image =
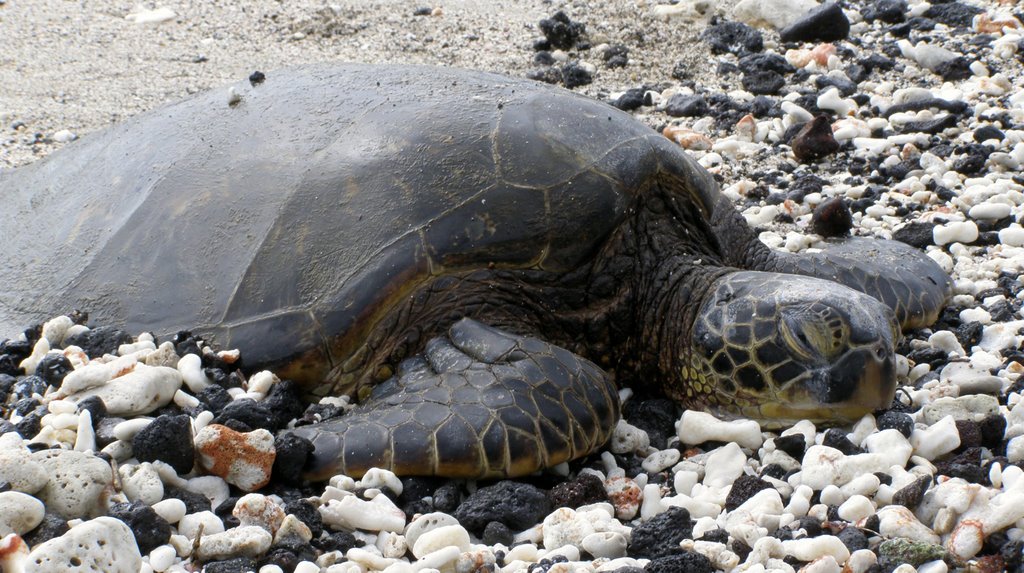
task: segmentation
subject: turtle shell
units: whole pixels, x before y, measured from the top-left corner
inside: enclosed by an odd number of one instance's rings
[[[332,339],[370,319],[409,287],[430,277],[480,267],[535,268],[561,274],[589,261],[626,217],[636,197],[670,157],[667,167],[689,177],[702,177],[702,170],[686,168],[692,160],[651,129],[608,105],[549,86],[482,72],[411,66],[323,65],[272,72],[261,85],[234,84],[241,101],[229,105],[229,88],[217,89],[142,115],[71,144],[42,161],[6,174],[0,182],[4,225],[0,230],[0,272],[5,278],[0,295],[0,334],[11,334],[32,321],[75,308],[87,310],[95,321],[164,335],[188,328],[210,337],[223,347],[241,349],[249,366],[282,365],[301,357],[311,376],[322,375]]]

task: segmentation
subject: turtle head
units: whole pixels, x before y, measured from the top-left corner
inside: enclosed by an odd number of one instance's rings
[[[685,387],[697,386],[722,411],[761,419],[772,425],[801,420],[843,422],[890,405],[896,388],[894,347],[901,333],[892,310],[878,300],[837,283],[803,276],[761,272],[743,271],[722,276],[713,286],[712,292],[702,305],[692,329],[689,367],[684,369]]]

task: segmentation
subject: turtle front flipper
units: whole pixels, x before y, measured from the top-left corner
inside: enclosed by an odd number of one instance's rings
[[[343,417],[292,431],[312,441],[315,448],[304,474],[309,480],[323,480],[340,473],[357,477],[373,467],[389,469],[400,475],[429,475],[470,478],[518,477],[590,453],[607,442],[619,416],[618,394],[610,377],[594,364],[566,350],[531,337],[515,336],[467,318],[451,326],[447,335],[430,340],[423,354],[403,361],[394,377],[376,387],[368,400]]]
[[[951,292],[952,284],[948,275],[931,259],[918,249],[900,242],[866,238],[849,238],[833,242],[819,252],[792,254],[775,251],[767,270],[818,277],[838,282],[880,300],[892,309],[903,330],[929,326],[937,319]]]

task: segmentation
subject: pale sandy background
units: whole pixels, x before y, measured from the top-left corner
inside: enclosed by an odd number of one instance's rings
[[[666,20],[651,16],[657,2],[625,0],[582,2],[547,2],[536,0],[513,2],[474,0],[457,2],[377,1],[172,0],[145,4],[116,0],[0,0],[0,168],[27,164],[62,144],[52,140],[63,129],[80,136],[132,115],[195,92],[247,77],[254,70],[270,71],[283,66],[322,61],[397,62],[438,64],[498,71],[520,76],[533,67],[531,41],[540,35],[536,22],[562,9],[574,20],[584,22],[595,46],[603,42],[622,43],[630,49],[630,65],[617,71],[604,68],[596,49],[581,53],[582,59],[599,66],[594,84],[578,90],[599,97],[637,85],[670,82],[674,64],[683,60],[699,82],[716,82],[707,47],[696,38],[706,24],[681,18]],[[158,24],[138,24],[128,16],[153,9],[170,9],[175,17]],[[724,12],[733,1],[702,2],[711,8],[705,13]],[[439,8],[440,15],[413,16],[419,7]]]

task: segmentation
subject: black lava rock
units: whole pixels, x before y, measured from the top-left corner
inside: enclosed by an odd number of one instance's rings
[[[292,514],[309,527],[314,539],[318,538],[324,530],[321,515],[315,506],[304,498],[288,500],[284,504],[284,509],[287,514]]]
[[[619,109],[626,111],[630,111],[638,108],[644,105],[645,99],[645,90],[641,88],[633,88],[626,91],[615,100],[612,104]]]
[[[863,450],[850,441],[844,432],[835,428],[831,428],[824,433],[822,445],[834,448],[846,455],[853,455],[863,453]]]
[[[303,413],[306,407],[300,396],[300,392],[296,384],[290,380],[283,380],[271,386],[267,395],[261,403],[274,417],[275,428],[281,428],[294,419],[299,418]]]
[[[994,139],[1001,141],[1005,138],[1005,133],[999,129],[992,125],[986,125],[978,128],[974,131],[973,136],[974,140],[979,143],[982,143],[987,140]]]
[[[120,344],[129,344],[133,342],[132,336],[126,332],[117,328],[109,326],[100,326],[69,336],[63,342],[68,346],[79,346],[91,358],[98,358],[105,354],[115,354]]]
[[[982,435],[979,423],[968,419],[956,420],[955,423],[960,439],[960,445],[957,450],[966,450],[972,448],[979,448],[982,444]]]
[[[233,401],[232,397],[225,388],[215,384],[211,384],[199,392],[196,396],[208,410],[216,416],[220,414],[224,407]]]
[[[259,560],[258,565],[261,568],[268,565],[274,565],[278,567],[286,573],[293,572],[301,560],[295,552],[286,548],[278,547],[273,547]]]
[[[261,428],[272,432],[277,429],[275,414],[264,405],[248,398],[234,400],[225,406],[218,415],[214,418],[213,422],[231,427],[230,422],[235,421],[240,422],[251,429]]]
[[[815,208],[812,215],[811,227],[814,232],[826,238],[848,236],[853,225],[853,218],[848,203],[841,197],[834,197],[824,201]]]
[[[610,68],[616,68],[625,67],[628,63],[629,49],[625,46],[620,44],[617,44],[609,46],[602,54],[606,66]]]
[[[593,74],[577,62],[569,62],[561,69],[562,82],[565,87],[570,89],[589,84],[593,82]]]
[[[491,521],[485,528],[482,537],[483,544],[492,545],[500,543],[510,547],[514,540],[514,532],[505,525],[496,521]]]
[[[836,2],[832,2],[813,9],[802,17],[780,31],[780,39],[784,42],[830,42],[846,39],[850,30],[850,22]]]
[[[132,441],[134,455],[141,462],[151,462],[159,460],[167,463],[180,474],[188,474],[194,466],[195,452],[190,419],[188,415],[162,415],[156,418],[148,425],[136,434]]]
[[[48,384],[43,378],[37,375],[30,375],[22,378],[15,383],[11,389],[11,391],[18,400],[30,399],[33,395],[37,394],[41,396],[45,394]]]
[[[681,553],[658,558],[653,560],[645,566],[644,571],[647,573],[711,573],[715,570],[708,558],[702,554],[691,551],[685,551]]]
[[[767,70],[748,73],[744,73],[741,82],[744,89],[755,95],[776,95],[785,85],[785,78],[777,72]]]
[[[102,399],[98,396],[91,396],[78,402],[77,407],[77,412],[89,411],[94,430],[99,423],[107,416],[107,409]]]
[[[795,459],[801,460],[806,450],[806,441],[803,435],[799,434],[789,434],[791,435],[776,437],[774,441],[776,448],[786,453]]]
[[[64,378],[73,368],[69,360],[62,354],[46,354],[39,362],[35,370],[35,375],[41,378],[48,384],[55,387],[59,387]]]
[[[981,459],[981,447],[972,447],[958,454],[954,458],[936,463],[936,475],[943,475],[953,478],[960,478],[972,483],[986,485],[990,484],[987,471]]]
[[[173,498],[178,499],[185,503],[187,514],[196,513],[204,511],[209,511],[212,509],[209,499],[200,494],[174,486],[167,486],[165,489],[165,498]]]
[[[700,36],[709,46],[713,54],[731,53],[740,56],[749,52],[759,52],[763,50],[763,37],[759,31],[743,23],[713,18],[710,24]]]
[[[901,133],[921,133],[936,134],[940,133],[946,129],[956,127],[958,123],[956,115],[951,114],[945,114],[943,116],[929,120],[908,122],[903,125],[901,129]]]
[[[727,510],[732,511],[759,492],[763,490],[772,488],[771,484],[757,477],[748,475],[741,475],[733,484],[726,499],[725,506]]]
[[[237,557],[225,560],[208,562],[203,566],[204,573],[245,573],[258,570],[258,564],[254,559],[247,557]]]
[[[862,13],[864,20],[871,22],[876,20],[891,24],[899,23],[905,21],[905,16],[908,10],[908,6],[905,0],[874,0]]]
[[[253,72],[249,75],[248,80],[252,86],[256,86],[264,82],[267,76],[262,72],[257,70]]]
[[[282,483],[290,485],[301,485],[303,481],[302,473],[309,455],[313,452],[314,446],[310,440],[290,432],[283,432],[275,437],[274,443],[276,454],[272,469],[272,477]]]
[[[630,557],[655,559],[666,556],[680,553],[679,541],[692,537],[693,522],[687,509],[678,507],[671,507],[666,511],[635,527],[632,531],[631,540],[626,552]]]
[[[436,510],[447,513],[453,513],[460,503],[461,495],[458,486],[453,483],[447,483],[437,488],[432,495],[433,505]]]
[[[806,163],[814,162],[834,153],[839,150],[839,145],[834,137],[828,117],[820,114],[800,129],[790,142],[794,154],[799,161]]]
[[[70,530],[66,520],[52,513],[45,513],[42,521],[32,530],[21,537],[28,546],[33,547],[46,541],[60,536]]]
[[[981,432],[982,446],[993,449],[999,446],[1002,442],[1007,424],[1006,418],[999,414],[994,414],[982,420],[979,424],[979,428]]]
[[[551,510],[551,504],[545,492],[531,485],[510,481],[504,481],[495,485],[479,489],[467,498],[454,513],[454,517],[471,532],[480,536],[488,523],[498,521],[516,531],[520,531],[534,525],[544,518]]]
[[[333,531],[326,532],[318,538],[314,538],[311,544],[318,549],[325,552],[334,551],[346,552],[350,549],[362,545],[355,538],[352,533],[344,531]]]
[[[857,90],[857,83],[845,78],[822,75],[818,75],[815,80],[815,86],[822,90],[826,90],[832,87],[836,87],[842,96],[847,97],[853,95]]]
[[[585,24],[571,21],[563,11],[559,11],[549,18],[543,19],[539,22],[539,27],[549,45],[554,48],[565,50],[573,48],[577,42],[585,33]]]
[[[566,507],[574,509],[584,505],[608,501],[607,493],[601,479],[592,473],[583,473],[572,480],[563,482],[557,485],[550,490],[548,495],[553,508]]]
[[[981,171],[984,167],[987,158],[987,154],[975,152],[971,152],[962,156],[954,161],[953,165],[953,169],[959,173],[967,175],[975,174]]]
[[[781,74],[789,74],[797,71],[792,65],[787,62],[785,58],[777,54],[771,53],[767,54],[761,53],[756,54],[749,54],[740,58],[738,62],[738,66],[741,71],[746,74],[763,71],[772,71]]]
[[[851,553],[861,549],[867,549],[869,545],[866,534],[858,528],[853,526],[848,526],[841,531],[836,535]]]
[[[45,412],[45,407],[42,412],[36,410],[24,416],[19,422],[15,424],[15,431],[23,438],[29,440],[36,436],[41,431],[41,419]]]
[[[706,100],[703,95],[696,94],[692,95],[680,94],[675,94],[670,98],[666,104],[665,111],[668,115],[675,117],[697,117],[706,115],[709,108]]]
[[[914,428],[914,422],[910,415],[892,410],[888,410],[877,417],[877,423],[879,430],[895,429],[905,436],[909,438]]]
[[[168,542],[172,533],[170,524],[156,513],[151,507],[142,502],[135,502],[114,504],[109,511],[109,515],[122,521],[131,529],[136,540],[139,549],[142,554],[147,554],[155,548]]]
[[[933,3],[923,14],[924,17],[937,21],[951,27],[962,27],[967,28],[971,26],[973,17],[983,11],[981,8],[958,2],[948,2],[946,3]]]
[[[670,400],[659,398],[655,399],[632,399],[624,405],[622,416],[626,421],[647,433],[650,439],[650,443],[660,448],[667,444],[669,439],[675,435],[675,422],[678,418],[678,405]]]
[[[971,61],[961,55],[957,57],[937,64],[933,71],[947,81],[957,81],[964,80],[971,77],[972,73],[969,66]]]
[[[934,243],[934,224],[920,221],[913,221],[897,229],[893,234],[893,239],[924,250],[928,246]]]
[[[929,476],[923,476],[918,478],[912,483],[895,492],[892,499],[893,504],[903,506],[913,510],[922,501],[924,493],[926,492],[933,479]]]

